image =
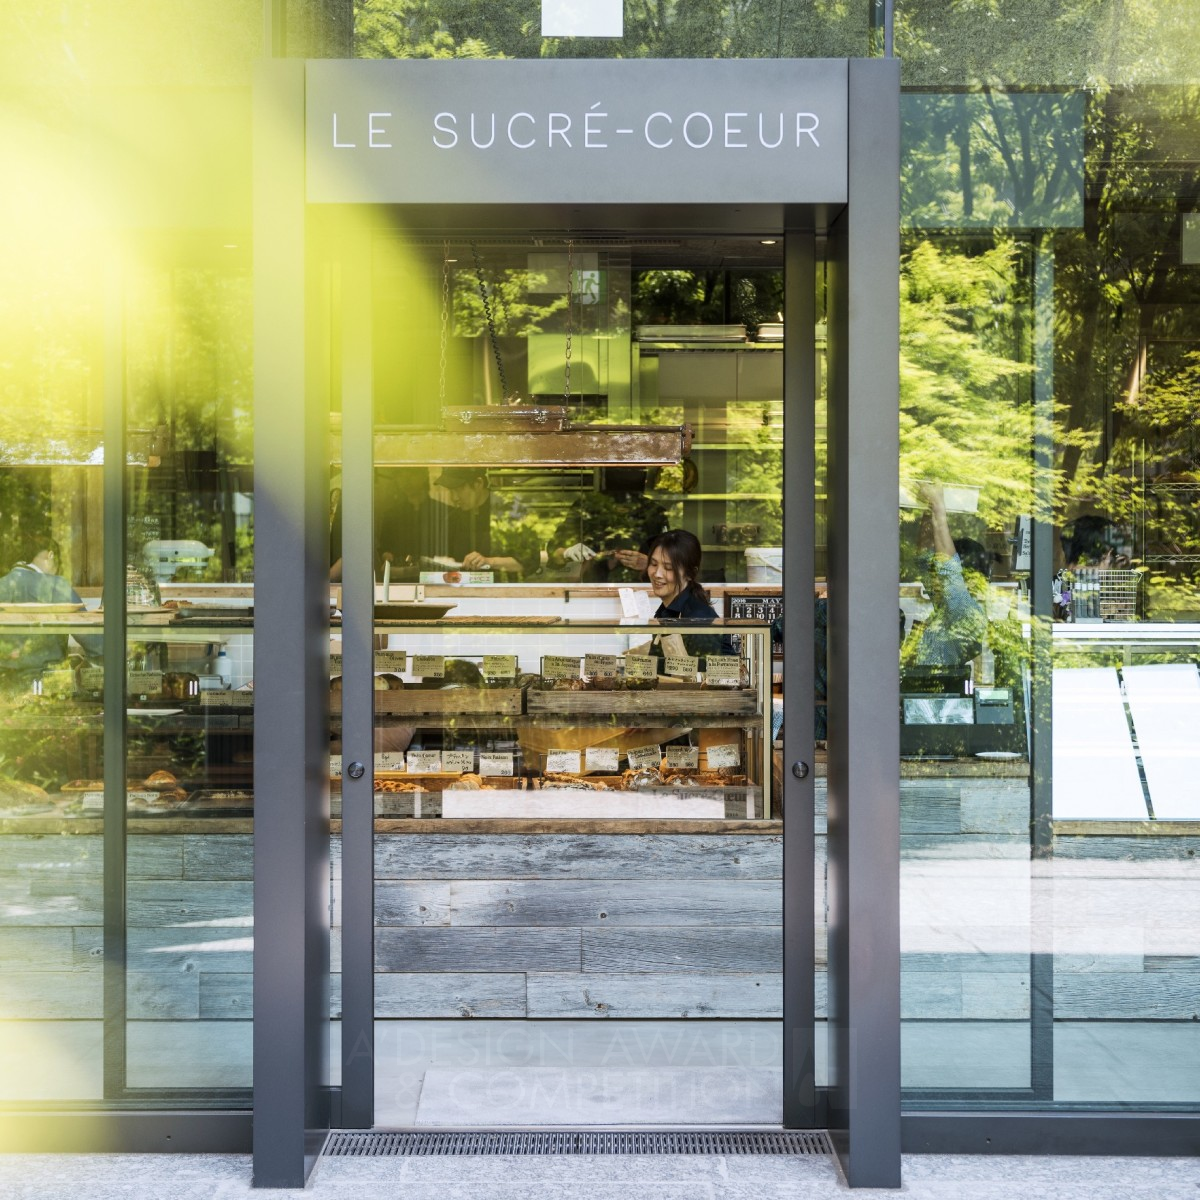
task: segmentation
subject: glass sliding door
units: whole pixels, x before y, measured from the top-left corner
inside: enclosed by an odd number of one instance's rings
[[[365,1124],[360,1046],[373,1035],[372,1121],[377,1125],[778,1124],[782,1121],[783,821],[779,730],[783,666],[778,627],[783,579],[784,267],[782,238],[399,237],[393,229],[357,229],[347,237],[370,265],[343,266],[342,353],[369,354],[369,371],[344,359],[332,513],[341,505],[341,617],[332,630],[331,689],[335,811],[340,794],[343,1047],[343,1109]],[[811,956],[799,983],[812,990]],[[812,923],[810,886],[801,908]]]

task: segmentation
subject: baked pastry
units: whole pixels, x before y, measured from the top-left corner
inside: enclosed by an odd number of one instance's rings
[[[170,791],[178,788],[178,779],[171,772],[161,769],[155,771],[148,775],[143,784],[144,788],[160,791]]]

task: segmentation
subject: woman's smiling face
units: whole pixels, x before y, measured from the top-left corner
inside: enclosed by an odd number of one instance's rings
[[[687,581],[681,577],[680,573],[662,548],[657,546],[651,554],[647,568],[652,594],[664,604],[669,604],[681,592]]]

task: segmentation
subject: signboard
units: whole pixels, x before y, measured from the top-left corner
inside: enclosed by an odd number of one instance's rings
[[[847,197],[847,64],[844,59],[626,60],[572,58],[561,60],[313,60],[306,64],[307,199],[315,203],[489,204],[618,203],[843,203]]]

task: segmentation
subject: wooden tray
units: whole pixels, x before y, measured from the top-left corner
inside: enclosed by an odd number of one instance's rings
[[[529,690],[526,705],[527,713],[597,715],[628,714],[639,715],[665,715],[746,716],[758,713],[758,693],[752,689],[659,689],[644,691],[579,691]]]
[[[40,615],[47,614],[79,613],[85,610],[85,605],[81,602],[48,603],[40,602],[2,602],[0,606],[0,613],[14,612]]]
[[[524,692],[522,688],[481,688],[459,687],[440,689],[409,688],[374,692],[376,713],[399,714],[481,714],[516,715],[522,712]],[[333,692],[330,697],[332,713],[342,712],[341,692]]]

